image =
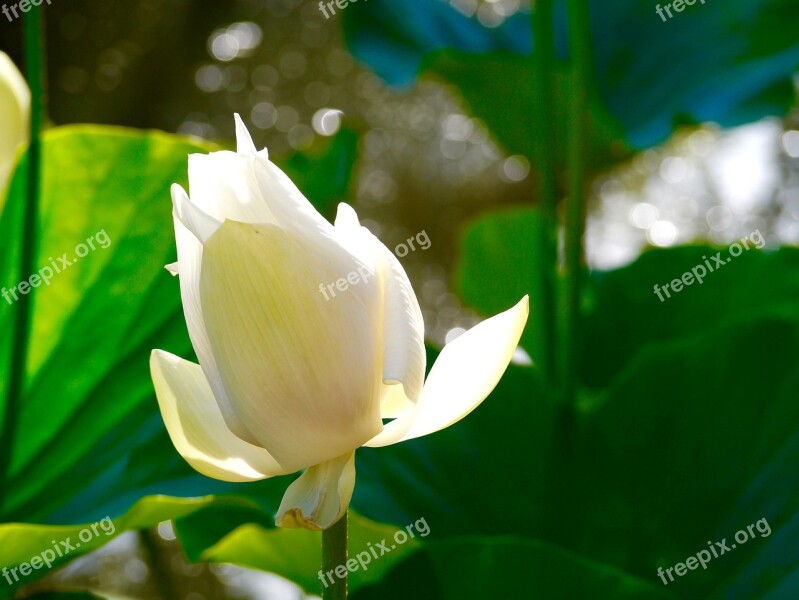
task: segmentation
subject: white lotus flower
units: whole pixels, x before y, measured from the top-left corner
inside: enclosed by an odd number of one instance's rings
[[[29,130],[31,95],[28,87],[23,77],[15,65],[7,55],[0,50],[0,124],[0,188],[0,211],[2,207],[6,189],[17,160],[18,153],[21,146],[27,145],[29,138]]]
[[[277,516],[278,526],[323,529],[333,525],[347,510],[355,482],[354,451],[361,446],[383,446],[429,434],[455,423],[476,408],[494,388],[513,356],[528,315],[527,297],[506,312],[486,320],[445,346],[426,380],[422,316],[416,296],[398,259],[362,225],[351,207],[341,203],[334,227],[322,218],[286,175],[269,160],[266,149],[257,153],[248,132],[237,115],[238,151],[189,156],[190,198],[179,185],[172,188],[178,262],[168,268],[179,275],[185,317],[199,365],[157,349],[151,354],[151,372],[163,417],[175,447],[198,472],[224,481],[251,481],[306,469],[302,476],[289,486]],[[354,273],[374,275],[331,298],[320,293],[320,283],[335,282]]]

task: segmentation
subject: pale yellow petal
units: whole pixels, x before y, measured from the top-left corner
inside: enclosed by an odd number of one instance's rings
[[[413,408],[414,402],[407,398],[402,385],[398,384],[383,385],[383,394],[381,402],[381,415],[383,419],[393,419],[404,415],[408,410]]]
[[[176,270],[179,274],[179,279],[184,316],[192,345],[226,422],[231,431],[241,439],[255,445],[259,445],[256,439],[233,409],[226,390],[222,384],[205,328],[199,296],[200,274],[203,250],[203,246],[194,234],[190,232],[176,214],[174,221],[178,260]],[[183,202],[189,202],[180,186],[173,186],[173,193],[184,197]]]
[[[514,354],[525,326],[529,312],[529,301],[527,295],[516,306],[477,325],[445,346],[431,370],[418,402],[385,427],[384,431],[364,445],[374,447],[379,447],[423,436],[442,429],[460,420],[471,412],[489,395],[501,378]]]
[[[244,442],[228,430],[216,403],[211,390],[199,366],[163,351],[155,350],[151,356],[150,366],[156,394],[164,421],[171,439],[177,450],[192,467],[206,476],[225,481],[236,482],[254,481],[286,473],[264,449]]]
[[[24,78],[16,66],[6,54],[0,50],[0,207],[2,209],[5,191],[17,160],[20,148],[29,142],[29,130],[31,95]]]
[[[381,280],[384,298],[383,337],[383,381],[388,384],[397,383],[402,385],[405,394],[412,402],[417,400],[423,387],[426,364],[426,356],[424,344],[424,323],[418,300],[405,271],[393,253],[367,229],[361,226],[354,210],[343,202],[338,208],[335,228],[355,244],[360,243],[369,253]]]
[[[359,275],[356,260],[329,237],[298,239],[278,227],[227,221],[204,247],[200,291],[203,319],[220,375],[236,413],[256,438],[286,469],[295,470],[321,463],[353,451],[380,431],[382,426],[379,410],[380,390],[380,290],[373,282],[346,278]]]
[[[355,474],[354,453],[351,453],[309,468],[291,484],[285,493],[276,517],[276,523],[279,527],[318,530],[327,529],[343,517],[349,506],[355,486]]]

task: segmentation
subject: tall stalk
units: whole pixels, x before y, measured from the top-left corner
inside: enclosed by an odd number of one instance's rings
[[[571,72],[569,129],[567,138],[568,182],[564,246],[564,276],[565,280],[564,303],[565,308],[562,351],[562,373],[560,378],[563,383],[565,398],[569,406],[574,405],[579,384],[579,369],[581,357],[580,310],[584,258],[583,241],[585,226],[585,189],[586,119],[589,89],[592,81],[591,67],[592,63],[589,12],[587,0],[568,0],[569,57]]]
[[[41,161],[42,149],[40,136],[46,112],[45,57],[43,22],[43,10],[35,8],[24,16],[25,70],[31,93],[30,145],[27,154],[27,170],[25,202],[20,240],[21,246],[20,251],[19,274],[23,278],[34,272],[37,243],[36,239],[41,178]],[[24,390],[31,320],[32,294],[21,295],[15,306],[10,371],[0,443],[0,514],[6,509],[7,493],[9,487],[10,471],[21,402]]]
[[[552,0],[537,0],[532,13],[533,55],[536,90],[536,102],[533,112],[535,127],[535,159],[538,182],[537,195],[543,222],[540,245],[533,254],[540,254],[540,264],[545,266],[541,273],[542,280],[540,306],[537,316],[531,325],[540,333],[542,354],[538,357],[541,370],[547,375],[550,383],[554,383],[556,376],[556,313],[557,233],[558,229],[556,207],[556,144],[553,119],[554,103],[553,96],[555,55],[554,48]]]

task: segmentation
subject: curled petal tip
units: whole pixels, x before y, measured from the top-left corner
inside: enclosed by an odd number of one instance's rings
[[[283,514],[278,514],[276,518],[276,525],[279,527],[297,529],[302,528],[314,531],[320,531],[324,529],[317,524],[305,518],[302,509],[298,508],[290,509]]]

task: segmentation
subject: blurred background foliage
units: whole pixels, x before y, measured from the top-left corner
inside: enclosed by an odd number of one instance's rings
[[[354,204],[363,222],[391,248],[424,230],[433,244],[402,257],[422,304],[432,358],[445,342],[529,292],[534,314],[517,358],[490,399],[469,418],[444,432],[376,452],[360,450],[350,549],[354,553],[424,516],[432,534],[376,562],[372,571],[352,577],[352,598],[746,598],[791,599],[799,596],[799,404],[799,252],[799,112],[796,101],[799,43],[790,0],[734,0],[690,6],[664,23],[651,2],[591,2],[589,10],[591,78],[582,81],[569,55],[566,1],[538,2],[552,9],[551,99],[542,94],[528,3],[521,0],[363,0],[325,19],[315,1],[55,0],[46,10],[50,119],[58,126],[46,133],[38,265],[105,229],[114,244],[92,254],[36,295],[26,386],[1,517],[0,566],[14,566],[108,514],[114,518],[116,534],[95,540],[68,557],[78,559],[20,590],[0,584],[0,596],[47,597],[54,592],[120,598],[299,598],[318,593],[318,540],[312,533],[274,530],[272,518],[289,477],[236,487],[196,475],[178,456],[163,429],[146,367],[150,348],[160,347],[191,357],[176,283],[161,268],[175,257],[168,190],[171,182],[186,183],[186,154],[232,144],[234,111],[241,113],[256,138],[327,217],[343,199]],[[565,197],[572,165],[568,145],[578,88],[586,97],[586,278],[581,303],[576,403],[568,405],[540,363],[547,348],[537,327],[546,311],[542,274],[553,269],[539,249],[548,234],[539,191],[551,167],[556,198]],[[766,250],[746,252],[718,274],[662,303],[652,291],[753,230],[763,233]],[[664,587],[655,573],[765,517],[774,531]],[[20,281],[17,256],[24,182],[16,177],[0,222],[0,286]],[[0,303],[0,392],[6,396],[13,309]],[[22,65],[21,26],[0,20],[0,47]]]

